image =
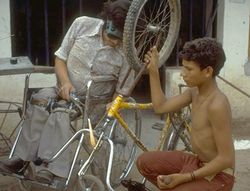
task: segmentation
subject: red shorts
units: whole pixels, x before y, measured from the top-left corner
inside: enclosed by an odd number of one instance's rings
[[[191,154],[179,151],[168,151],[164,152],[160,151],[154,151],[148,152],[143,153],[138,157],[137,162],[137,167],[139,171],[144,177],[155,185],[157,185],[156,181],[158,175],[165,175],[177,173],[186,173],[191,172],[201,167],[202,163],[196,155]],[[234,176],[228,174],[223,172],[219,172],[210,182],[204,178],[189,182],[179,185],[172,189],[168,189],[165,191],[231,191],[233,187],[234,181]]]

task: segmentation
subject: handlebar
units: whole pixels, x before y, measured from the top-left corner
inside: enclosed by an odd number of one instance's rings
[[[81,112],[79,113],[83,114],[83,110],[82,108],[84,105],[76,95],[75,92],[71,92],[70,95],[70,101],[66,103],[61,103],[54,99],[49,100],[46,107],[46,110],[51,113],[54,112],[66,112],[71,114],[75,114]]]

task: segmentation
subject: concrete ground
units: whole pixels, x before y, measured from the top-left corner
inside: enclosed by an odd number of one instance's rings
[[[236,180],[235,185],[233,191],[245,191],[250,190],[250,185],[249,181],[250,175],[250,149],[245,149],[243,150],[236,150]],[[21,102],[22,93],[23,89],[24,75],[20,75],[18,76],[0,76],[0,100],[8,100],[17,101]],[[156,116],[152,111],[143,112],[142,139],[143,143],[150,148],[154,149],[158,139],[159,135],[159,131],[152,129],[153,124],[157,122],[161,122],[160,116]],[[234,131],[233,131],[235,140],[242,140],[240,139],[250,140],[250,130],[246,127],[249,127],[250,122],[248,120],[244,122],[238,121],[234,123]],[[5,176],[0,175],[0,191],[22,191],[19,181],[15,178],[12,178]],[[35,74],[32,78],[31,86],[36,87],[43,87],[50,86],[55,80],[53,76],[49,75]],[[4,124],[4,127],[1,126],[1,132],[9,136],[9,131],[13,128],[12,124],[17,121],[18,116],[13,116],[8,120],[12,122],[10,123]],[[141,182],[142,178],[134,166],[128,177]],[[139,90],[135,96],[138,101],[149,101],[149,97],[141,94]],[[52,190],[45,187],[41,187],[33,186],[31,190],[33,191]],[[4,142],[0,143],[1,151],[2,152],[5,146]],[[122,191],[126,190],[122,187],[120,187],[115,190],[118,191]],[[3,118],[3,115],[0,115],[0,122]],[[147,185],[156,191],[156,189],[150,185]]]

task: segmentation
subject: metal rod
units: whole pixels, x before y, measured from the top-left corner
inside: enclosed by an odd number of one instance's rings
[[[123,96],[127,96],[131,95],[131,94],[134,89],[136,85],[140,79],[142,75],[145,71],[147,66],[148,65],[144,64],[143,65],[137,75],[133,83],[129,89],[127,93],[128,94]]]
[[[28,57],[31,58],[31,52],[32,44],[31,46],[32,41],[31,34],[31,24],[30,19],[31,15],[30,6],[29,0],[26,0],[26,17],[27,25],[26,23],[27,33],[27,45],[28,43],[27,47]]]
[[[121,90],[127,80],[130,73],[132,69],[129,65],[128,71],[127,69],[125,76],[126,77],[124,77],[120,86],[120,88]]]
[[[83,142],[84,137],[84,133],[82,133],[80,139],[80,141],[79,142],[75,153],[74,156],[70,169],[69,174],[68,172],[68,176],[65,183],[65,190],[66,190],[70,181],[70,179],[72,176],[73,171],[78,157],[81,147],[81,146]]]
[[[216,6],[214,10],[215,11],[212,11],[208,22],[206,27],[205,36],[209,36],[208,35],[210,31],[211,29],[212,31],[213,22],[214,24],[215,17],[217,13],[218,7],[219,6],[218,1],[216,5]]]
[[[83,6],[82,0],[79,0],[79,13],[81,16],[83,12],[82,8],[82,4]]]
[[[110,153],[109,158],[107,171],[106,178],[106,183],[109,189],[109,191],[114,191],[114,190],[111,185],[110,180],[111,171],[113,162],[114,149],[114,145],[112,141],[113,140],[107,139],[110,146]]]
[[[190,0],[190,9],[189,14],[190,12],[189,19],[189,40],[192,40],[193,36],[193,29],[192,31],[193,23],[193,0]]]
[[[46,0],[44,2],[44,14],[45,24],[44,22],[45,26],[45,51],[46,65],[50,65],[49,62],[49,39],[48,24],[48,1]]]
[[[66,33],[65,29],[66,31],[66,27],[64,26],[66,26],[65,21],[65,14],[66,16],[65,7],[65,0],[62,0],[62,29],[63,35]]]
[[[221,76],[217,76],[217,77],[232,87],[237,90],[241,93],[249,98],[250,98],[250,95],[244,91],[237,87],[233,84],[222,77]]]
[[[203,9],[202,13],[203,11],[202,16],[202,29],[201,33],[202,31],[202,36],[204,36],[206,32],[206,23],[207,15],[206,17],[207,13],[207,10],[206,12],[207,8],[207,2],[208,1],[204,0],[202,2],[202,11]]]

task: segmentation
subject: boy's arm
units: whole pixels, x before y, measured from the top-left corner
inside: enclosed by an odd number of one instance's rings
[[[184,93],[167,99],[164,94],[161,87],[160,81],[160,77],[158,68],[159,56],[156,47],[153,47],[145,56],[144,61],[149,64],[148,65],[148,69],[150,78],[151,96],[152,101],[155,112],[160,113],[176,111],[190,104],[192,100],[191,90],[189,89],[185,91],[184,92]]]

